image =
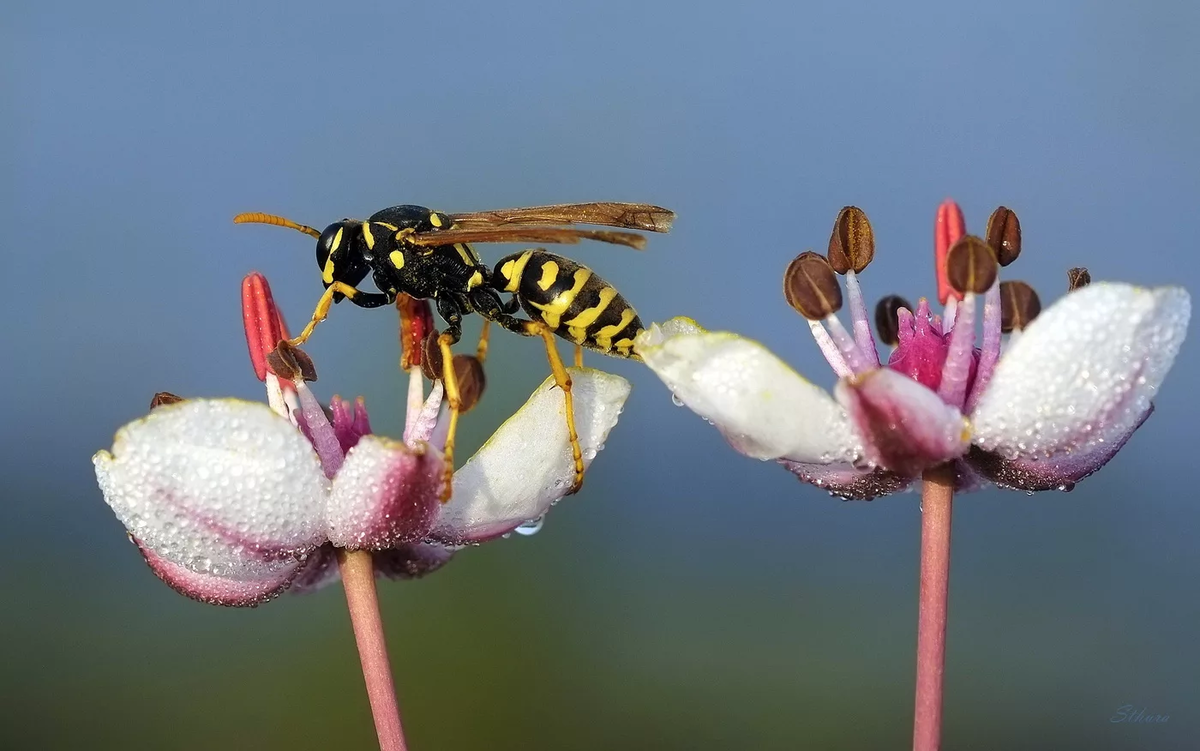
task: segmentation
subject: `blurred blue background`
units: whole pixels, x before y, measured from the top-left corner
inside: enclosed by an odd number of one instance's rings
[[[679,211],[677,228],[641,253],[596,244],[569,251],[620,287],[648,322],[682,314],[762,340],[823,386],[834,379],[779,291],[781,270],[800,249],[823,248],[839,207],[854,202],[870,214],[880,250],[863,280],[868,296],[934,294],[930,239],[937,202],[956,197],[976,232],[1001,202],[1020,213],[1026,252],[1012,272],[1033,284],[1048,304],[1065,290],[1065,268],[1085,264],[1096,278],[1197,286],[1196,207],[1200,202],[1200,11],[1195,3],[810,4],[566,3],[31,3],[6,3],[0,30],[5,295],[0,298],[0,382],[7,397],[0,429],[0,697],[0,748],[368,748],[374,737],[340,588],[243,611],[203,606],[170,592],[145,567],[97,491],[89,458],[158,391],[262,398],[246,359],[238,309],[239,281],[248,270],[263,270],[294,325],[304,321],[321,290],[310,239],[283,229],[231,225],[235,212],[267,210],[316,226],[408,201],[452,211],[599,199],[657,202]],[[590,357],[635,383],[629,407],[581,494],[559,505],[540,534],[466,551],[438,575],[381,590],[407,733],[414,749],[906,748],[910,741],[919,512],[916,495],[847,504],[733,452],[638,364]],[[946,709],[947,749],[1184,749],[1200,737],[1195,458],[1197,347],[1188,342],[1147,424],[1104,472],[1069,494],[976,493],[956,504]],[[321,373],[320,396],[365,394],[378,432],[397,434],[403,400],[393,313],[339,306],[308,347]],[[487,400],[464,424],[465,450],[473,450],[545,377],[539,342],[497,335]],[[1125,703],[1171,717],[1165,725],[1112,724],[1108,719]]]

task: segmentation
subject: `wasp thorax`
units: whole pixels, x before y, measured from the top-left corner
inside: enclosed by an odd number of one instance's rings
[[[953,245],[946,256],[947,279],[954,290],[961,294],[973,293],[981,294],[987,291],[995,281],[998,273],[998,265],[995,253],[990,246],[978,237],[966,235]]]
[[[830,263],[824,256],[812,251],[807,251],[797,256],[788,266],[784,276],[784,294],[789,304],[804,317],[810,320],[821,320],[838,311],[842,305],[842,296],[839,284]]]
[[[913,310],[912,304],[902,297],[893,294],[881,298],[875,307],[875,318],[876,330],[881,341],[890,346],[896,346],[899,341],[899,330],[898,311],[902,308]]]
[[[1090,273],[1086,267],[1076,267],[1068,270],[1067,274],[1068,278],[1068,291],[1072,291],[1087,286],[1091,283]]]
[[[838,216],[829,242],[828,261],[833,270],[839,274],[844,274],[851,270],[858,273],[864,270],[873,258],[875,249],[873,231],[865,212],[855,206],[847,206],[842,209]]]
[[[1000,286],[1001,308],[1001,328],[1003,333],[1010,333],[1015,330],[1020,331],[1029,325],[1041,312],[1041,304],[1038,295],[1027,283],[1017,280],[1001,282]]]
[[[1002,206],[996,209],[989,218],[985,235],[986,241],[995,253],[1000,266],[1007,266],[1017,259],[1021,251],[1021,229],[1017,215],[1011,210]]]

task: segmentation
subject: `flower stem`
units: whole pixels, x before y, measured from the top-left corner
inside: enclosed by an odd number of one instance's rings
[[[951,530],[954,469],[948,464],[926,471],[923,477],[919,604],[913,751],[936,751],[940,748],[942,717]]]
[[[371,554],[367,551],[338,550],[338,559],[349,611],[381,751],[405,751],[406,746],[403,734],[378,603]]]

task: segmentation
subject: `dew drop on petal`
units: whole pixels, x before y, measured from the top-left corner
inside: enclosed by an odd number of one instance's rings
[[[545,515],[542,515],[515,528],[513,531],[518,534],[524,536],[531,536],[539,532],[544,525]]]

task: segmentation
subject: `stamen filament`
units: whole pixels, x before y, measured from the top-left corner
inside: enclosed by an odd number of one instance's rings
[[[958,323],[951,332],[949,350],[943,366],[941,381],[938,390],[939,395],[947,404],[961,409],[965,401],[974,349],[975,335],[975,316],[976,302],[974,292],[965,292],[958,316]]]
[[[839,350],[820,321],[808,320],[811,332],[819,348],[834,371],[839,378],[847,377],[853,374]]]
[[[1001,347],[1001,301],[998,278],[985,295],[983,317],[983,340],[980,359],[975,380],[965,405],[966,414],[972,412],[982,396],[992,376],[999,358]]]
[[[845,273],[848,302],[854,333],[854,338],[861,353],[877,368],[880,363],[879,356],[875,340],[871,329],[869,316],[858,280],[854,271],[850,269]]]
[[[956,298],[952,297],[946,302],[943,313],[943,332],[949,332],[953,330],[957,318],[958,302]]]
[[[866,356],[859,348],[854,339],[835,315],[831,314],[825,318],[823,322],[831,338],[851,372],[856,374],[865,372],[873,367]]]
[[[411,441],[411,433],[424,406],[423,376],[420,365],[414,365],[408,369],[409,376],[406,415],[403,439],[406,444]]]

